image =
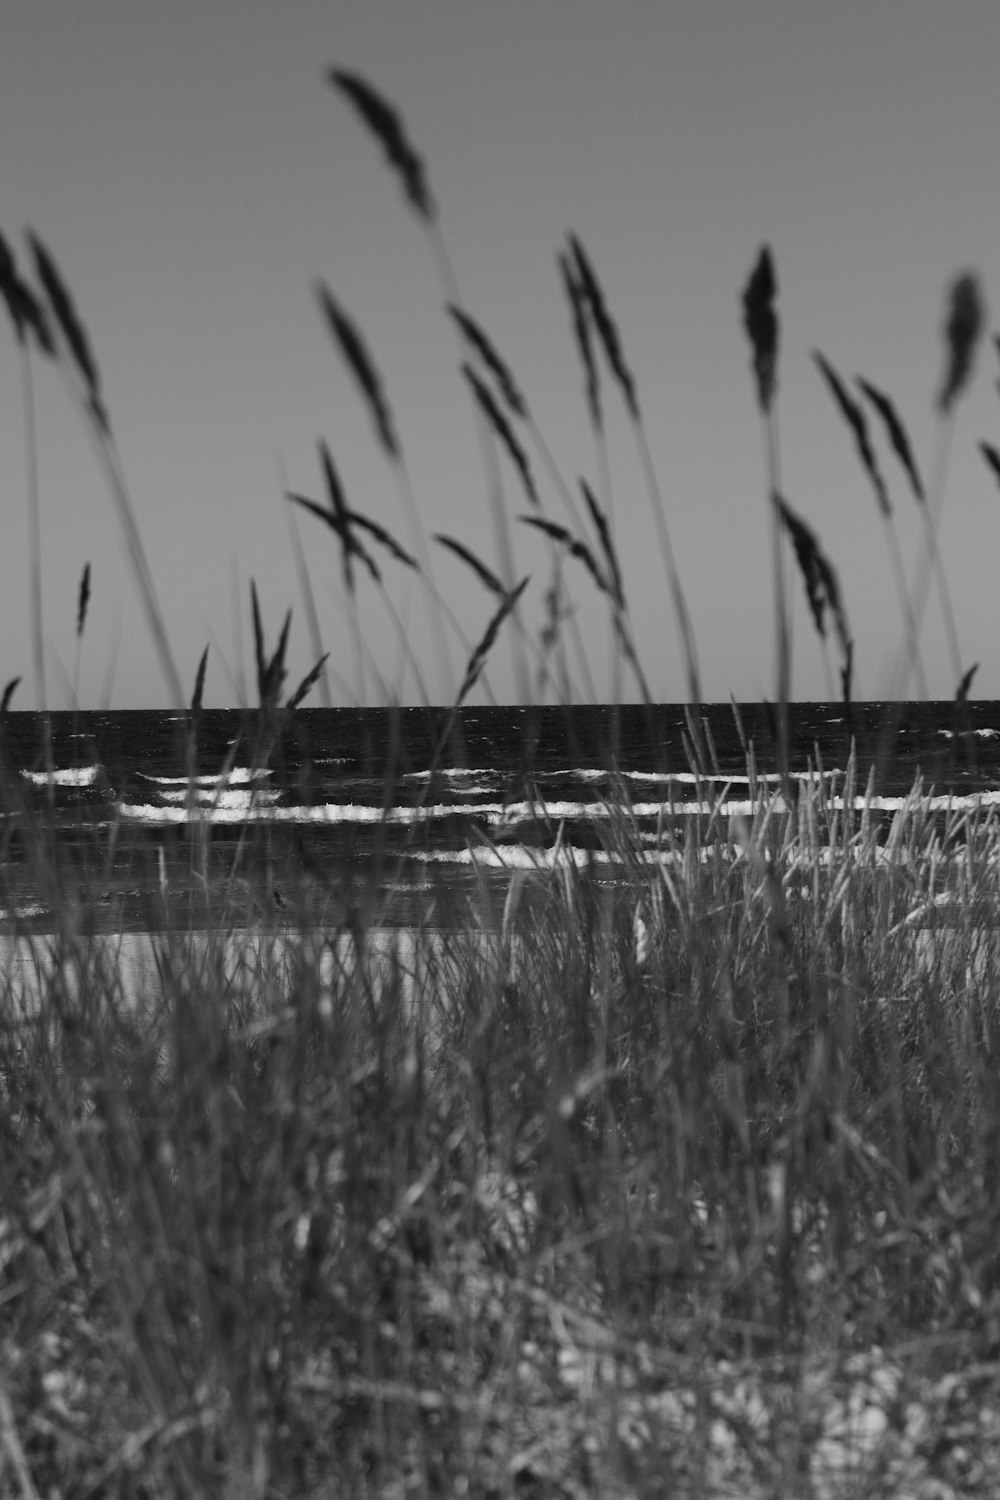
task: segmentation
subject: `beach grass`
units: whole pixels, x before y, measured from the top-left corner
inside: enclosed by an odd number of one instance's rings
[[[833,566],[819,539],[783,498],[777,462],[775,269],[762,251],[743,298],[765,438],[767,503],[773,523],[778,784],[757,775],[759,748],[747,744],[751,812],[731,816],[716,793],[682,835],[666,815],[654,841],[639,829],[625,781],[611,781],[597,829],[600,859],[577,858],[556,833],[536,868],[500,868],[401,909],[389,840],[362,881],[305,858],[280,863],[267,825],[249,822],[223,862],[192,802],[180,894],[156,839],[121,818],[69,865],[47,799],[31,799],[4,767],[0,903],[8,914],[0,965],[0,1494],[35,1496],[826,1496],[992,1494],[1000,1457],[1000,1023],[999,830],[990,809],[941,811],[920,786],[888,817],[851,756],[836,781],[818,774],[791,787],[787,734],[790,674],[785,544],[790,536],[819,633],[832,619],[848,700],[852,643]],[[613,496],[556,482],[572,524],[551,521],[539,505],[528,448],[554,476],[520,387],[492,343],[452,293],[474,405],[518,472],[544,544],[607,597],[616,650],[649,701],[614,545]],[[485,561],[461,539],[437,538],[479,576],[489,604],[431,763],[450,753],[462,706],[507,630],[563,702],[574,702],[569,666],[547,667],[561,647],[562,574],[554,588],[549,635],[534,639],[517,614],[527,582],[510,571],[507,512],[494,518],[500,559]],[[182,693],[111,432],[94,356],[60,272],[36,243],[37,267],[106,467],[171,701]],[[600,348],[648,460],[635,383],[593,267],[575,236],[561,259],[595,433],[601,438]],[[438,596],[422,531],[408,553],[346,498],[324,447],[327,501],[290,496],[335,534],[351,611],[359,576],[382,582],[373,542],[422,575],[431,605]],[[245,746],[255,764],[279,766],[282,737],[325,662],[285,695],[288,615],[270,652],[256,585],[252,589],[258,708],[248,713]],[[446,284],[454,280],[422,166],[397,113],[353,73],[333,77],[380,139],[413,207],[432,229]],[[649,463],[647,485],[691,694],[690,770],[703,776],[714,754],[700,719],[697,656],[661,496]],[[358,382],[413,525],[417,517],[382,385],[358,332],[326,292],[322,307]],[[940,441],[970,370],[980,320],[975,286],[961,277],[953,292]],[[946,477],[942,460],[930,495],[926,560],[914,595],[898,575],[906,671],[919,670],[919,624],[932,571],[943,588],[935,539]],[[51,356],[43,305],[5,258],[0,283],[19,338]],[[109,883],[111,849],[145,880],[140,965]],[[861,409],[831,366],[820,364],[879,492]],[[185,763],[195,776],[206,656],[186,716]],[[888,397],[861,383],[904,463],[909,443]],[[45,923],[18,915],[32,899],[45,905]],[[353,613],[357,679],[364,683],[362,645]]]

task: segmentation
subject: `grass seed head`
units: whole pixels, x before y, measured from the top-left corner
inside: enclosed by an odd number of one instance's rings
[[[519,474],[528,498],[533,505],[540,508],[540,502],[527,456],[505,416],[497,404],[490,390],[468,364],[463,364],[462,371],[470,385],[477,401],[510,457]]]
[[[377,369],[360,332],[339,306],[326,287],[320,284],[318,295],[325,315],[344,358],[369,406],[378,437],[387,453],[392,459],[398,461],[401,455],[391,413]]]
[[[564,547],[573,556],[583,563],[592,577],[600,592],[613,596],[613,590],[604,577],[593,554],[585,542],[576,538],[564,527],[559,524],[540,517],[522,516],[518,518],[522,523],[533,526]]]
[[[818,350],[813,350],[814,358],[829,387],[844,418],[853,433],[861,461],[872,482],[880,510],[887,519],[891,515],[891,509],[887,489],[879,468],[871,443],[863,408],[855,400],[837,372]]]
[[[581,242],[576,236],[570,234],[569,243],[575,263],[577,282],[586,299],[610,366],[620,386],[628,411],[635,421],[641,420],[635,382],[627,365],[617,327],[611,316],[597,275]]]
[[[203,694],[209,649],[207,644],[199,661],[190,708],[191,715],[197,715],[202,708]]]
[[[1000,484],[1000,452],[996,447],[982,440],[979,444],[979,449],[998,482]]]
[[[449,549],[472,569],[489,592],[502,599],[506,597],[507,591],[502,582],[471,549],[454,539],[442,534],[435,534],[434,540]]]
[[[456,702],[456,707],[461,706],[478,679],[504,622],[515,608],[530,579],[526,576],[514,589],[507,593],[488,625],[480,642],[470,657],[465,675]]]
[[[817,632],[824,638],[826,633],[825,614],[829,607],[844,658],[848,656],[850,633],[836,572],[824,554],[811,527],[793,512],[791,508],[781,496],[776,494],[774,498],[782,521],[790,535],[806,588],[808,601]]]
[[[971,376],[977,346],[982,333],[985,320],[985,307],[978,278],[973,273],[965,273],[957,277],[951,288],[945,327],[945,338],[947,359],[945,376],[937,404],[942,415],[947,415]]]
[[[82,636],[86,620],[91,593],[91,565],[87,560],[83,570],[79,587],[76,632],[78,637]]]
[[[608,520],[586,480],[581,478],[580,483],[584,498],[598,534],[604,556],[608,566],[608,573],[612,586],[613,599],[620,610],[624,605],[624,585]]]
[[[881,419],[889,442],[908,478],[915,497],[921,503],[924,499],[924,488],[906,430],[893,403],[887,394],[862,378],[857,376],[857,384]]]
[[[774,304],[777,292],[776,278],[769,248],[765,246],[761,250],[756,264],[743,293],[744,325],[751,343],[759,403],[764,414],[770,411],[776,388],[779,335],[779,326]]]
[[[493,375],[510,410],[518,417],[526,420],[528,413],[527,404],[508,365],[502,358],[487,334],[473,318],[454,304],[448,304],[448,310],[467,340]]]
[[[412,204],[425,219],[432,222],[436,216],[436,209],[428,184],[423,162],[410,143],[399,113],[361,77],[346,71],[331,69],[327,80],[349,99],[383,147],[390,162],[398,172],[406,195]]]
[[[574,261],[568,253],[560,252],[558,262],[571,312],[575,337],[585,375],[585,384],[588,406],[594,427],[600,430],[602,419],[598,370],[594,359],[590,325],[587,313],[587,300],[574,269]]]
[[[48,298],[54,316],[86,387],[90,410],[98,426],[106,437],[110,432],[110,421],[100,392],[100,376],[87,333],[77,313],[74,301],[54,259],[37,237],[30,233],[29,238],[33,250],[38,276]]]
[[[19,342],[24,343],[29,330],[43,352],[50,356],[55,354],[55,344],[41,306],[32,291],[19,276],[13,252],[5,238],[0,233],[0,295],[4,299]]]

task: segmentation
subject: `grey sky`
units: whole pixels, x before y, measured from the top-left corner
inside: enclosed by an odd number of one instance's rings
[[[874,499],[809,353],[818,346],[846,376],[863,373],[894,396],[927,475],[933,450],[945,288],[958,270],[977,269],[989,294],[997,279],[996,96],[1000,11],[990,3],[946,7],[914,0],[710,4],[504,0],[504,4],[177,0],[166,6],[117,0],[7,0],[0,66],[0,226],[28,266],[22,231],[31,226],[58,258],[93,341],[118,444],[187,692],[202,648],[214,633],[205,701],[222,707],[236,701],[219,650],[235,673],[234,577],[249,671],[248,578],[256,578],[271,642],[292,604],[292,676],[312,665],[281,483],[322,499],[317,439],[330,443],[351,504],[408,540],[397,488],[316,305],[315,284],[322,279],[362,329],[384,378],[427,532],[450,532],[496,566],[482,458],[430,248],[374,141],[323,78],[332,65],[359,72],[398,107],[426,164],[465,301],[509,359],[567,480],[600,478],[555,257],[570,228],[581,235],[599,272],[634,373],[698,643],[706,699],[754,698],[773,691],[771,598],[762,447],[738,299],[762,242],[772,245],[779,279],[782,488],[837,565],[855,637],[858,696],[885,694],[902,628]],[[114,707],[158,706],[167,702],[98,464],[61,375],[36,368],[50,702],[67,703],[56,659],[72,677],[77,581],[89,558],[94,592],[81,669],[81,705],[98,707],[120,618]],[[976,450],[980,437],[1000,445],[996,353],[984,343],[972,392],[958,409],[941,538],[966,665],[982,660],[975,695],[1000,698],[994,574],[1000,539],[1000,493]],[[615,521],[642,659],[657,698],[683,698],[685,681],[641,470],[619,404],[606,384]],[[16,704],[32,707],[22,394],[17,350],[5,324],[0,347],[0,481],[6,509],[0,564],[0,680],[23,675]],[[299,518],[330,662],[353,685],[353,655],[333,538],[304,514]],[[471,640],[482,634],[492,602],[455,559],[435,550],[436,579]],[[606,614],[579,568],[567,565],[600,697],[609,687]],[[440,684],[420,595],[390,561],[384,572],[435,695]],[[825,697],[824,672],[795,575],[795,696]],[[362,580],[364,634],[388,679],[399,678],[398,645],[381,601]],[[539,628],[549,567],[538,538],[516,526],[517,573],[532,573],[524,619]],[[923,635],[932,694],[949,696],[955,685],[934,595]],[[896,467],[882,457],[911,569],[920,519]],[[499,699],[513,692],[510,651],[501,641],[490,680]],[[511,515],[527,507],[503,456],[499,461]],[[552,488],[541,483],[548,514],[567,519]],[[456,675],[466,649],[451,642]]]

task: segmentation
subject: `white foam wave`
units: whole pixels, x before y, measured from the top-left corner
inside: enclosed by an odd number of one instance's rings
[[[99,765],[91,765],[87,767],[52,769],[52,781],[54,785],[64,787],[82,787],[94,784],[100,771]],[[22,777],[36,785],[43,786],[48,785],[49,777],[48,772],[21,770]]]

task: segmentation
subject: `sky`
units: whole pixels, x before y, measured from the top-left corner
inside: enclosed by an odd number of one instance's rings
[[[742,0],[738,3],[414,0],[297,0],[284,6],[258,0],[7,0],[0,64],[0,227],[30,280],[29,228],[58,261],[93,346],[120,460],[186,697],[207,643],[206,706],[229,707],[255,695],[249,580],[255,580],[270,649],[290,606],[289,688],[316,660],[285,490],[325,502],[318,441],[333,454],[348,503],[414,550],[412,500],[425,536],[452,535],[500,572],[490,497],[495,463],[512,529],[523,624],[538,639],[552,564],[543,537],[513,519],[530,509],[507,455],[482,439],[431,241],[374,138],[326,77],[332,67],[359,74],[396,106],[424,163],[463,301],[509,362],[566,484],[589,480],[611,515],[638,652],[654,699],[682,701],[688,685],[639,447],[604,366],[607,467],[593,433],[557,259],[571,231],[587,246],[636,381],[645,432],[695,635],[704,701],[755,700],[775,692],[775,661],[767,470],[740,298],[762,245],[771,247],[778,283],[780,485],[787,502],[815,531],[838,575],[855,644],[855,697],[887,696],[904,631],[885,534],[851,438],[812,359],[817,348],[848,378],[861,374],[893,397],[927,481],[943,444],[937,412],[947,291],[958,273],[975,271],[989,300],[1000,279],[996,88],[1000,11],[992,0],[945,7],[932,0]],[[48,706],[169,707],[111,491],[66,365],[33,360]],[[457,558],[430,542],[435,584],[452,612],[445,663],[422,583],[380,551],[391,610],[366,574],[357,579],[363,678],[334,533],[301,509],[295,512],[335,703],[420,700],[422,688],[399,643],[407,642],[432,701],[452,694],[497,602]],[[1000,445],[997,350],[985,338],[948,442],[940,543],[965,669],[980,661],[971,696],[1000,699],[996,574],[1000,545],[1000,490],[977,449],[980,439]],[[0,318],[0,684],[21,675],[13,706],[34,708],[29,592],[28,445],[22,363],[7,318]],[[564,632],[575,695],[608,699],[614,687],[607,607],[575,558],[565,563],[582,649]],[[405,464],[389,464],[318,303],[322,283],[361,331],[385,385]],[[793,697],[828,698],[831,684],[792,562],[787,564],[794,619]],[[873,427],[908,573],[919,563],[922,519],[899,468]],[[951,697],[957,682],[937,593],[931,592],[921,643],[930,696]],[[509,623],[488,659],[488,686],[500,703],[518,699],[515,636]],[[521,430],[548,519],[571,521],[528,432]],[[77,666],[77,593],[88,560],[93,590]]]

